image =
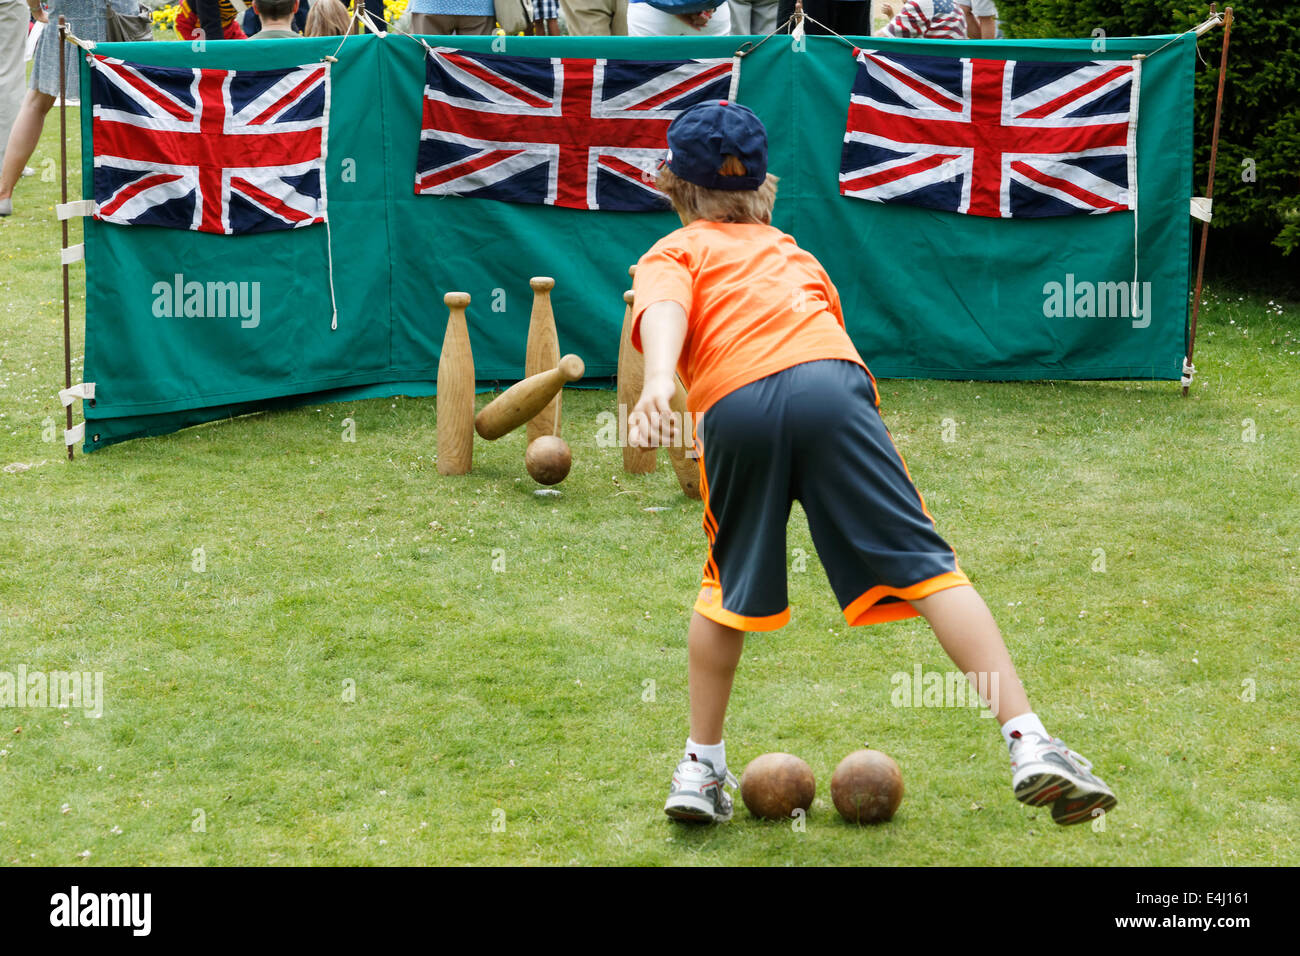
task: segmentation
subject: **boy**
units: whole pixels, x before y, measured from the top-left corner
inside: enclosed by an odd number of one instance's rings
[[[792,501],[800,500],[831,585],[849,623],[860,625],[924,615],[950,658],[967,674],[997,675],[996,692],[988,702],[1010,748],[1015,796],[1031,806],[1051,805],[1056,823],[1077,824],[1115,806],[1117,798],[1080,757],[1049,735],[1029,704],[994,619],[938,533],[880,417],[874,380],[846,334],[837,291],[817,260],[769,224],[778,180],[767,172],[766,131],[751,110],[736,104],[710,101],[684,110],[668,128],[668,150],[656,184],[671,200],[684,226],[660,240],[639,260],[635,281],[633,344],[645,354],[645,387],[628,420],[631,442],[645,447],[679,440],[670,407],[676,368],[689,391],[709,547],[703,582],[688,632],[690,729],[683,758],[674,773],[665,812],[675,819],[724,822],[734,808],[721,730],[745,631],[775,630],[786,624],[785,532]]]

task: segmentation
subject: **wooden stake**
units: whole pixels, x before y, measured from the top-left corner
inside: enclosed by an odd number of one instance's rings
[[[68,203],[67,147],[66,130],[66,75],[65,50],[68,29],[64,15],[59,15],[57,26],[59,35],[60,105],[61,187],[62,203]],[[65,388],[71,388],[71,358],[69,264],[64,263],[62,267],[64,349],[65,367]],[[63,249],[68,248],[69,232],[68,221],[65,217],[61,221]],[[66,428],[71,431],[73,425],[73,414],[71,402],[66,409]],[[74,448],[72,444],[66,444],[68,460],[72,461],[74,457]]]
[[[1224,9],[1224,31],[1219,72],[1206,197],[1212,199],[1223,100],[1226,78],[1227,62],[1233,11],[1230,6]],[[1204,221],[1202,227],[1188,348],[1185,364],[1188,368],[1192,366],[1199,311],[1201,302],[1203,277],[1210,222]],[[1188,395],[1189,385],[1184,384],[1181,391],[1183,398]]]

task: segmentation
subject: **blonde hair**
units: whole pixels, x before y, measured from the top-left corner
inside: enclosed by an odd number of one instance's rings
[[[338,0],[313,0],[308,12],[303,34],[307,37],[334,36],[341,36],[350,32],[352,18],[345,4]]]
[[[699,219],[717,222],[770,224],[777,191],[778,177],[769,173],[757,189],[732,191],[706,188],[683,180],[666,166],[658,172],[656,187],[669,198],[684,225]],[[745,169],[736,157],[727,155],[719,172],[725,175],[745,175]]]

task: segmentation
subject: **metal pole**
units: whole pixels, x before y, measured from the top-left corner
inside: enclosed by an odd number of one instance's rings
[[[58,21],[59,40],[60,94],[60,127],[62,204],[68,202],[67,149],[66,130],[66,70],[65,51],[68,27],[64,16],[60,15]],[[69,265],[65,262],[62,266],[64,350],[65,364],[65,388],[71,388],[70,296],[69,289]],[[64,217],[61,221],[62,233],[62,248],[68,248],[69,233],[68,220]],[[69,431],[73,426],[72,406],[70,402],[66,409],[66,426]],[[73,444],[67,444],[68,461],[72,461],[74,457]]]
[[[1225,85],[1228,53],[1233,12],[1231,6],[1224,9],[1224,29],[1213,130],[1206,197],[1212,200],[1222,107]],[[1203,222],[1201,236],[1186,365],[1190,367],[1192,363],[1202,291],[1203,276],[1210,221]],[[1182,396],[1187,397],[1189,390],[1189,385],[1182,385]]]

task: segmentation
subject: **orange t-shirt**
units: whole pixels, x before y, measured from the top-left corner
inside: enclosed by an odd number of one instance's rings
[[[688,317],[686,336],[677,369],[689,394],[688,411],[698,414],[735,389],[800,363],[824,359],[844,359],[866,367],[845,330],[838,292],[820,264],[788,235],[769,225],[698,220],[663,237],[639,260],[634,280],[634,323],[631,343],[641,351],[640,320],[646,307],[665,300],[680,303]]]

